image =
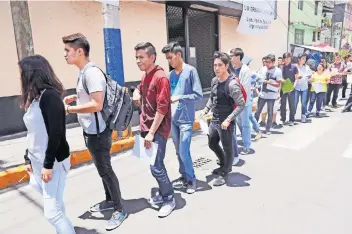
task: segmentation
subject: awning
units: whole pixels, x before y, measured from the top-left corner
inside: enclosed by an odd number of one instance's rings
[[[325,52],[334,53],[339,51],[337,49],[332,47],[328,45],[323,46],[319,47],[321,46],[312,46],[304,45],[294,44],[290,44],[293,46],[305,48],[311,50],[322,52]]]
[[[219,13],[220,15],[236,17],[240,17],[242,13],[243,6],[241,3],[233,1],[211,1],[207,0],[197,1],[176,1],[156,0],[152,0],[152,2],[162,3],[164,4],[168,4],[181,7],[187,7],[200,10]]]

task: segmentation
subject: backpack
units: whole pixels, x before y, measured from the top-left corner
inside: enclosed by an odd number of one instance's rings
[[[240,81],[238,77],[231,76],[227,79],[230,79],[229,82],[230,83],[232,79],[235,79],[239,85],[243,96],[245,103],[247,100],[247,95],[245,90],[243,86],[240,82]],[[213,83],[212,81],[211,88],[213,88],[213,86],[217,85],[218,81],[217,78],[216,80],[215,78]],[[234,102],[233,106],[235,110],[237,107],[237,106]]]
[[[101,113],[103,119],[106,123],[106,126],[112,130],[119,131],[123,131],[127,129],[129,125],[133,115],[132,99],[126,87],[121,87],[117,82],[106,75],[98,66],[92,65],[91,67],[97,67],[104,74],[106,81],[106,89],[103,107],[100,113]],[[86,84],[86,80],[85,71],[88,67],[83,71],[82,80],[82,85],[88,95],[90,93]],[[97,128],[97,134],[99,135],[100,131],[99,129],[98,116],[96,111],[95,116]]]

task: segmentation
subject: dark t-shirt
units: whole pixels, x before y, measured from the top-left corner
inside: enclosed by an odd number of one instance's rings
[[[285,80],[289,78],[293,84],[295,81],[295,76],[298,72],[299,73],[297,66],[294,64],[290,63],[287,67],[285,64],[282,68],[282,71],[283,79],[285,79]]]

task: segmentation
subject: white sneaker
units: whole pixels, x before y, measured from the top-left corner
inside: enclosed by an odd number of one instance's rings
[[[305,115],[301,115],[301,121],[302,123],[306,123],[306,116]]]
[[[175,209],[176,205],[175,199],[171,200],[173,201],[163,203],[163,204],[158,213],[158,217],[160,218],[164,218],[170,215],[174,209]]]
[[[239,157],[234,157],[233,163],[232,166],[236,166],[239,162],[240,161]]]

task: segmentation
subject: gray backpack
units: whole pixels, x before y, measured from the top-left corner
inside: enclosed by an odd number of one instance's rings
[[[90,67],[95,67],[99,68],[104,75],[106,80],[106,91],[104,101],[103,108],[100,113],[107,126],[112,130],[119,131],[123,131],[127,129],[130,123],[133,114],[132,99],[128,92],[127,88],[121,86],[115,81],[106,75],[100,68],[95,65],[88,66]],[[89,90],[86,84],[85,70],[82,77],[82,84],[86,92],[89,94]],[[98,118],[96,111],[95,113],[94,112],[97,125],[97,130],[98,136],[100,132]]]

